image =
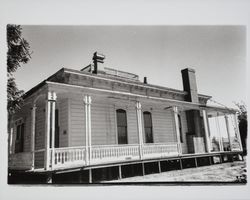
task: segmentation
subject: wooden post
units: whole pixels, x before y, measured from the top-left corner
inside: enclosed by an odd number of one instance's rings
[[[121,165],[118,166],[119,173],[119,177],[117,178],[122,179],[122,172]]]
[[[209,164],[212,165],[211,157],[209,155]]]
[[[33,104],[33,106],[31,112],[31,144],[32,160],[32,170],[34,170],[35,160],[35,131],[36,115],[36,104]]]
[[[88,136],[89,136],[88,131],[89,130],[88,125],[89,125],[88,122],[88,96],[84,96],[85,112],[85,154],[86,152],[85,157],[86,161],[85,159],[87,166],[89,163],[89,155],[88,150],[89,152],[88,141],[89,141]]]
[[[54,147],[53,140],[54,135],[55,111],[54,106],[56,99],[56,94],[55,92],[51,92],[49,91],[47,95],[47,99],[46,106],[45,111],[46,109],[45,131],[46,131],[45,136],[45,160],[44,165],[45,163],[45,170],[47,170],[50,168],[50,164],[52,167],[53,159],[53,153],[54,155],[53,148]],[[50,140],[50,134],[52,134],[51,137],[51,141]],[[50,153],[50,148],[53,151],[51,152]],[[51,143],[51,148],[50,146]],[[51,142],[52,141],[52,144]]]
[[[89,165],[91,161],[91,105],[92,99],[91,101],[91,96],[87,95],[84,97],[85,109],[85,129],[86,133],[85,137],[86,157],[86,164]]]
[[[231,140],[229,126],[228,117],[229,116],[225,115],[225,119],[227,132],[229,143],[230,151],[232,151],[232,141]]]
[[[183,169],[182,162],[181,158],[180,160],[179,158],[180,165],[180,169]]]
[[[209,133],[208,123],[206,122],[208,122],[207,119],[207,115],[206,110],[202,110],[203,115],[203,119],[205,131],[205,135],[206,147],[207,153],[210,153],[211,151],[211,143]]]
[[[89,169],[89,183],[92,183],[92,169]]]
[[[88,122],[89,126],[88,124],[89,131],[88,134],[89,132],[88,140],[89,140],[88,144],[89,148],[89,164],[91,163],[92,155],[92,138],[91,123],[91,105],[92,101],[91,96],[88,96],[89,100],[88,101]]]
[[[238,124],[238,118],[237,113],[235,113],[234,118],[235,123],[235,127],[236,131],[235,129],[236,134],[240,147],[240,151],[244,151],[243,150],[240,134]]]
[[[197,158],[196,157],[194,158],[195,162],[195,167],[198,167]]]
[[[52,92],[51,108],[51,119],[52,117],[51,122],[51,141],[52,139],[51,144],[51,169],[53,169],[53,166],[55,162],[55,157],[54,153],[55,145],[55,112],[56,104],[55,106],[56,100],[57,97],[55,92]]]
[[[175,126],[176,132],[177,142],[178,154],[180,155],[182,154],[182,150],[180,138],[179,122],[178,115],[178,110],[177,106],[174,106],[173,108],[174,116]]]
[[[45,112],[46,116],[45,117],[45,147],[44,162],[44,166],[45,170],[48,170],[50,165],[50,118],[51,108],[51,104],[50,99],[51,101],[52,96],[51,92],[48,92],[47,96]]]
[[[139,148],[139,153],[140,159],[143,159],[143,142],[142,127],[142,117],[141,104],[140,102],[136,102],[137,119],[138,132]]]
[[[223,151],[223,147],[222,136],[221,135],[219,122],[218,117],[219,116],[217,112],[217,117],[215,118],[218,132],[219,136],[219,151],[222,152]]]
[[[161,172],[161,164],[159,160],[158,162],[158,168],[160,174]]]
[[[145,167],[143,162],[142,164],[142,174],[144,177],[145,173]]]

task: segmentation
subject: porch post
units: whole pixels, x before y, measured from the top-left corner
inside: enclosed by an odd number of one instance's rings
[[[88,165],[90,164],[91,156],[91,100],[91,96],[87,95],[84,96],[85,112],[85,143],[85,147],[86,155],[85,153],[86,164]]]
[[[45,147],[44,162],[44,166],[45,170],[47,170],[49,169],[50,161],[50,130],[50,120],[51,108],[51,104],[50,100],[52,99],[52,95],[51,92],[48,92],[47,97],[45,108]]]
[[[56,99],[57,97],[55,92],[52,92],[52,97],[53,99],[51,101],[51,141],[52,139],[51,144],[51,169],[53,169],[53,167],[55,160],[54,150],[55,148],[55,109]]]
[[[178,115],[178,108],[177,106],[173,106],[174,117],[175,125],[177,140],[177,144],[178,154],[182,154],[182,150],[180,138],[179,122]]]
[[[54,110],[54,104],[56,100],[56,94],[55,92],[51,92],[49,91],[47,95],[46,108],[45,107],[46,112],[45,125],[45,129],[46,133],[45,134],[45,155],[44,164],[45,170],[48,170],[50,167],[51,162],[53,158],[51,156],[50,147],[50,143],[52,148],[54,147],[54,144],[52,143],[51,145],[51,141],[53,142],[54,132],[53,134],[54,126],[54,120],[53,118],[54,114],[53,108]],[[52,156],[53,154],[53,149],[52,151]],[[52,124],[52,128],[51,126]],[[50,141],[50,137],[51,139]]]
[[[220,130],[220,126],[219,122],[218,117],[219,116],[217,112],[217,117],[215,118],[218,132],[219,136],[219,142],[218,140],[219,144],[219,151],[223,151],[223,143],[221,134]]]
[[[89,164],[91,163],[92,153],[92,142],[91,138],[92,140],[91,123],[91,105],[92,101],[91,96],[88,96],[89,100],[88,101],[88,124],[89,132],[88,130],[89,138],[88,136],[89,143],[88,141],[89,151]]]
[[[142,127],[142,117],[141,104],[140,102],[136,102],[136,106],[137,118],[138,134],[139,144],[139,155],[141,160],[143,156],[142,145],[143,147],[143,142]]]
[[[10,154],[14,153],[14,143],[15,145],[14,140],[14,123],[12,117],[11,118],[11,119],[9,123],[10,123],[9,126],[9,134],[8,141],[9,139],[8,148],[9,148],[8,150],[8,154]]]
[[[229,143],[230,151],[232,151],[232,143],[230,135],[229,126],[228,117],[229,116],[225,115],[225,119],[227,132]]]
[[[31,144],[32,160],[32,170],[34,170],[35,160],[35,131],[36,115],[36,108],[37,108],[35,103],[34,103],[32,108],[31,109]]]
[[[211,151],[211,146],[209,132],[207,120],[207,115],[206,110],[202,110],[204,124],[205,134],[205,139],[206,143],[207,153],[210,153]]]
[[[240,147],[240,151],[244,151],[243,150],[240,134],[238,124],[238,117],[237,113],[234,114],[235,128],[237,130],[235,130],[237,137]]]

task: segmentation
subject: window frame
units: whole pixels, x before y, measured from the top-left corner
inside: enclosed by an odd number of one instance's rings
[[[143,111],[143,121],[144,130],[145,142],[146,144],[150,144],[154,143],[154,137],[153,130],[153,126],[152,113],[148,111]],[[150,127],[146,127],[145,124],[145,117],[144,117],[147,113],[148,114],[150,115],[151,125]],[[147,139],[146,128],[150,128],[151,130],[151,135],[152,141],[149,141],[148,143]]]
[[[128,144],[128,123],[127,114],[127,110],[120,108],[119,108],[115,110],[116,118],[116,129],[117,135],[116,133],[117,137],[117,144],[120,145],[124,145]],[[125,113],[126,125],[127,126],[119,126],[122,127],[126,127],[126,132],[125,136],[126,134],[126,139],[125,143],[119,143],[119,133],[118,118],[118,112],[123,113]]]

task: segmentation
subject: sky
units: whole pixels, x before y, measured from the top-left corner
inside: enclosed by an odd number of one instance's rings
[[[233,102],[246,101],[246,28],[243,26],[30,26],[24,25],[22,35],[30,43],[32,54],[32,59],[15,73],[16,81],[19,88],[27,91],[63,67],[79,70],[91,63],[93,54],[96,50],[106,56],[104,66],[137,74],[142,82],[144,76],[148,77],[148,83],[183,90],[182,83],[181,70],[188,67],[196,70],[196,75],[198,92],[202,94],[211,95],[213,99],[229,107],[234,107]]]

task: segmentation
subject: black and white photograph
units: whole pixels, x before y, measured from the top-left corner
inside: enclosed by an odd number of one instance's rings
[[[8,94],[9,160],[8,164],[9,174],[8,178],[9,184],[22,183],[46,183],[59,184],[82,183],[140,183],[144,184],[152,182],[173,183],[246,183],[246,141],[247,121],[245,85],[247,81],[243,78],[245,72],[246,30],[245,26],[26,26],[8,24],[7,28],[8,50]],[[17,86],[23,88],[26,92],[21,92]]]
[[[176,195],[186,189],[187,199],[197,193],[197,197],[210,193],[216,187],[215,195],[224,199],[232,194],[232,199],[246,199],[246,188],[248,184],[248,119],[248,54],[247,47],[248,27],[246,23],[192,23],[187,20],[185,23],[167,23],[156,17],[153,24],[146,15],[139,15],[139,23],[133,23],[133,18],[124,14],[118,14],[118,10],[112,11],[116,4],[95,4],[95,12],[80,13],[82,17],[93,16],[85,19],[85,24],[67,17],[63,13],[64,22],[53,20],[49,23],[34,20],[30,23],[22,20],[3,20],[1,28],[5,38],[2,56],[5,60],[3,74],[5,82],[1,86],[4,92],[1,98],[4,109],[2,113],[5,137],[0,143],[6,158],[0,169],[6,172],[1,177],[1,181],[8,189],[0,195],[6,198],[15,194],[7,194],[7,190],[12,191],[18,190],[36,193],[40,190],[53,192],[51,197],[68,192],[64,197],[77,196],[73,191],[74,188],[88,199],[98,194],[97,190],[104,189],[125,198],[126,190],[132,188],[136,195],[130,194],[129,198],[140,199],[139,195],[151,194],[143,199],[155,196],[155,189],[160,190],[158,199],[168,198],[163,196],[168,189],[172,198],[183,199],[186,194]],[[116,23],[105,23],[101,18],[111,22],[115,15],[119,16]],[[158,7],[165,17],[169,16],[155,2],[152,7]],[[63,11],[50,11],[55,18],[60,16],[55,14]],[[46,192],[37,199],[48,198]],[[156,9],[151,16],[159,16]],[[86,10],[92,6],[86,3]],[[126,10],[133,8],[126,5]],[[204,11],[204,4],[199,4]],[[104,12],[105,6],[110,8]],[[172,8],[161,2],[167,8]]]

